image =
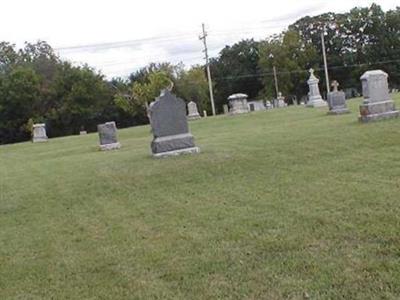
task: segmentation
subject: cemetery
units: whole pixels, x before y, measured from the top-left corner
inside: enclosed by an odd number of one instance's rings
[[[96,133],[52,139],[47,143],[25,143],[5,145],[0,148],[2,201],[1,212],[1,261],[2,295],[5,300],[16,293],[36,294],[39,298],[89,298],[94,294],[98,297],[122,299],[127,292],[143,298],[167,298],[198,299],[230,296],[233,289],[239,298],[247,294],[256,299],[265,293],[285,298],[289,294],[302,296],[304,292],[349,298],[356,293],[366,299],[378,298],[383,293],[395,295],[389,288],[399,283],[397,247],[399,185],[400,166],[398,162],[399,118],[364,125],[357,120],[362,98],[347,101],[351,113],[332,118],[325,115],[327,109],[312,109],[296,106],[228,117],[206,118],[189,124],[202,153],[159,160],[152,158],[149,151],[151,137],[149,125],[118,130],[118,140],[124,146],[117,151],[103,152],[97,150],[98,137]],[[391,94],[392,100],[400,106],[400,94]],[[164,94],[168,102],[177,100],[169,94]],[[49,290],[47,281],[58,287]],[[152,126],[158,127],[154,116]],[[375,281],[378,276],[385,281]]]
[[[237,20],[226,17],[213,19],[213,10],[206,11],[214,30],[202,23],[200,35],[189,31],[200,10],[197,2],[178,6],[172,0],[159,10],[152,2],[146,12],[142,3],[124,3],[124,9],[114,3],[97,2],[95,15],[92,5],[64,6],[62,10],[74,12],[74,22],[64,23],[47,17],[51,14],[60,18],[52,6],[16,6],[19,16],[21,7],[28,11],[23,22],[12,24],[3,17],[0,22],[13,28],[10,41],[0,41],[0,299],[303,299],[400,299],[400,51],[400,7],[383,9],[377,4],[350,8],[351,3],[326,3],[309,8],[313,1],[263,3],[249,11],[249,4],[224,3],[229,9],[240,8]],[[38,37],[36,42],[17,40],[20,24],[23,36]],[[286,14],[274,16],[277,7]],[[5,11],[15,3],[4,2]],[[255,20],[262,7],[262,19]],[[243,27],[237,33],[232,24]],[[107,23],[100,12],[107,12]]]

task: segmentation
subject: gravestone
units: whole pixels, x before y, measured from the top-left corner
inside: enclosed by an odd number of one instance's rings
[[[327,104],[322,98],[320,94],[318,83],[319,83],[319,79],[314,75],[314,71],[315,70],[311,69],[309,70],[310,74],[310,78],[307,82],[309,86],[309,91],[308,98],[307,107],[323,107],[327,106]]]
[[[34,143],[41,142],[47,142],[48,140],[48,138],[46,132],[46,128],[44,123],[40,123],[42,124],[34,124],[32,130],[33,128],[33,133],[32,131],[33,136],[32,140]]]
[[[87,131],[83,130],[81,130],[79,134],[82,135],[87,135]]]
[[[266,109],[268,110],[273,108],[273,106],[269,100],[267,100],[266,103]]]
[[[187,115],[188,120],[196,120],[201,118],[201,117],[198,111],[197,104],[195,102],[191,101],[192,102],[189,102],[187,106],[188,110],[188,117]]]
[[[152,132],[154,137],[151,145],[151,149],[154,157],[159,157],[172,156],[187,153],[197,153],[201,150],[195,146],[193,135],[189,131],[188,123],[186,115],[186,106],[184,101],[178,98],[169,91],[164,89],[161,94],[151,106],[149,110],[151,121]]]
[[[286,105],[285,100],[284,102],[285,98],[282,95],[281,91],[280,93],[279,91],[278,96],[276,100],[276,104],[278,108],[285,107]]]
[[[229,108],[227,104],[224,104],[223,107],[224,114],[228,114],[229,112]]]
[[[228,97],[228,98],[230,109],[230,114],[233,115],[247,113],[249,112],[249,109],[247,104],[247,100],[248,96],[245,94],[234,94]]]
[[[109,150],[119,149],[121,146],[117,139],[117,128],[115,122],[106,122],[108,123],[98,125],[97,127],[99,135],[100,143],[100,150],[104,151]]]
[[[380,70],[366,71],[361,77],[364,100],[360,108],[360,115],[359,120],[362,122],[367,122],[384,119],[393,118],[399,117],[400,113],[398,110],[396,110],[394,102],[390,99],[388,85],[388,74]]]
[[[265,111],[266,109],[266,107],[263,100],[256,100],[252,101],[248,101],[248,107],[250,111]]]
[[[207,117],[207,111],[205,109],[203,112],[203,117]]]
[[[333,115],[337,115],[349,113],[351,112],[347,109],[346,102],[346,97],[344,92],[338,90],[339,83],[335,80],[334,80],[331,85],[333,87],[333,91],[328,93],[328,100],[329,110],[328,114]]]

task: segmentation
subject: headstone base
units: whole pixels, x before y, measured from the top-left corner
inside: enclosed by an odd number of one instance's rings
[[[119,149],[121,148],[121,144],[118,142],[119,143],[114,143],[110,144],[100,145],[100,150],[103,151],[107,151],[112,150]]]
[[[187,149],[195,147],[194,138],[189,132],[185,134],[181,134],[175,135],[156,138],[152,141],[151,145],[152,153],[155,155],[161,153],[170,152]]]
[[[198,115],[190,115],[187,117],[188,121],[191,121],[201,119],[201,118],[200,114],[196,114]]]
[[[310,102],[307,102],[306,106],[312,108],[324,107],[328,106],[327,102],[322,99],[323,98],[320,98],[316,99],[312,99],[308,101]]]
[[[337,108],[332,110],[327,113],[329,115],[336,115],[349,114],[350,112],[350,110],[346,108]]]
[[[35,143],[48,142],[48,138],[46,137],[33,137],[32,142]]]
[[[186,154],[193,154],[200,153],[200,148],[196,147],[191,147],[193,148],[189,148],[183,149],[170,151],[159,153],[153,154],[153,157],[158,158],[162,158],[166,157],[175,156]]]
[[[394,102],[391,100],[379,102],[371,103],[363,103],[360,107],[360,115],[359,120],[364,123],[368,122],[381,120],[386,119],[396,118],[400,116],[400,111],[396,110]]]

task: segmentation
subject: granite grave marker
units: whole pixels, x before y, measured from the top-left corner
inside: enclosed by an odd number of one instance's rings
[[[151,149],[154,157],[161,157],[177,155],[187,153],[197,153],[201,150],[195,146],[193,135],[189,131],[188,122],[186,114],[186,107],[185,102],[174,95],[168,90],[163,90],[160,96],[150,106],[149,111],[151,118],[151,125],[154,138],[151,144]]]

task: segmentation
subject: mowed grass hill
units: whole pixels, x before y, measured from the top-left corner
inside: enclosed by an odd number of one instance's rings
[[[148,126],[119,130],[120,150],[109,152],[98,152],[98,134],[51,139],[45,144],[22,143],[0,147],[0,299],[365,299],[400,299],[400,119],[364,124],[357,122],[360,98],[348,101],[352,114],[340,116],[326,116],[326,109],[308,109],[304,107],[291,107],[233,117],[222,116],[190,122],[191,129],[202,154],[154,160],[150,155],[151,134]],[[392,96],[400,108],[399,94]]]

